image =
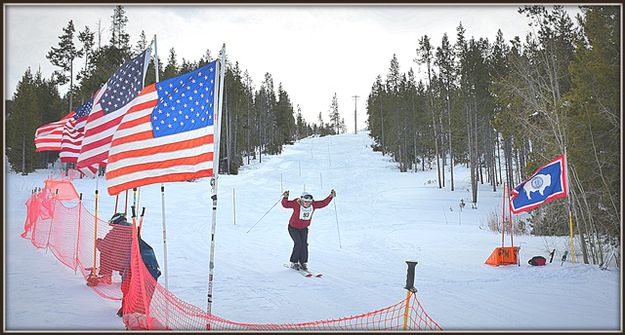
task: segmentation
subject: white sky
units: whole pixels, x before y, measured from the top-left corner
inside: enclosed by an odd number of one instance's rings
[[[523,38],[530,29],[526,15],[516,13],[519,5],[371,5],[188,5],[125,5],[128,22],[127,28],[133,47],[137,42],[140,32],[144,30],[149,39],[157,34],[159,57],[165,62],[170,48],[175,48],[180,64],[183,58],[195,62],[210,48],[213,57],[217,57],[222,44],[226,42],[226,49],[229,60],[238,62],[243,70],[248,69],[257,88],[267,71],[273,75],[276,90],[280,82],[288,93],[295,108],[299,104],[307,121],[316,122],[320,111],[326,123],[329,119],[328,112],[332,96],[336,91],[339,101],[339,111],[344,118],[349,132],[354,130],[354,95],[358,95],[358,129],[364,129],[366,100],[376,75],[386,76],[393,53],[397,54],[401,71],[406,73],[411,66],[420,78],[423,74],[414,62],[418,38],[427,33],[435,47],[439,46],[443,33],[447,32],[451,42],[455,44],[456,28],[461,21],[466,30],[466,37],[486,37],[492,42],[498,29],[502,30],[505,39],[510,41],[516,34]],[[108,43],[110,36],[109,28],[114,5],[8,5],[4,4],[5,99],[10,99],[20,78],[29,66],[34,72],[40,67],[44,76],[48,78],[55,69],[45,57],[52,46],[56,47],[63,29],[71,18],[78,32],[88,25],[91,31],[98,31],[98,19],[102,25],[102,45]],[[577,6],[565,6],[572,16],[580,12]],[[82,67],[85,61],[77,60],[74,67]],[[61,88],[62,93],[67,90],[68,84]]]

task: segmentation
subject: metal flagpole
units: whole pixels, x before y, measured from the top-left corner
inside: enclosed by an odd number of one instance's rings
[[[567,147],[565,144],[564,149],[564,163],[565,167],[563,172],[566,173],[565,180],[566,178],[566,188],[567,194],[569,219],[570,237],[570,246],[572,258],[572,263],[575,264],[575,253],[573,239],[573,229],[572,208],[572,204],[571,199],[570,188],[568,168],[568,158]]]
[[[218,68],[220,73],[218,91],[219,97],[217,114],[214,118],[213,127],[214,125],[214,150],[213,173],[213,177],[211,178],[212,194],[212,214],[211,237],[208,286],[207,299],[207,314],[212,316],[212,295],[214,271],[215,235],[217,212],[217,195],[218,187],[219,165],[219,151],[220,143],[221,121],[223,94],[224,79],[226,64],[226,58],[225,43],[224,43],[220,52],[219,61],[217,62],[216,71]],[[210,329],[210,323],[207,323],[207,329]],[[214,88],[218,88],[216,84]]]
[[[168,267],[167,256],[168,254],[166,240],[166,230],[165,207],[165,200],[164,183],[161,183],[162,217],[162,232],[163,240],[164,266],[165,288],[168,289]],[[155,33],[153,41],[154,47],[155,80],[156,84],[160,81],[159,76],[159,64],[157,48],[157,38]]]

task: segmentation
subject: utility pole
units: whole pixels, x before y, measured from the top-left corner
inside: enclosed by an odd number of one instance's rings
[[[355,134],[357,134],[357,98],[358,100],[359,96],[355,95],[351,97],[354,98],[355,104],[354,119],[355,117]]]
[[[101,20],[98,20],[98,49],[102,48],[101,47],[101,36],[102,32],[101,27]]]

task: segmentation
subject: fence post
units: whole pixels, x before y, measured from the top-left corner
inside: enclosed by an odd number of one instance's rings
[[[407,330],[409,314],[410,299],[412,295],[417,291],[414,285],[415,267],[418,262],[414,261],[406,261],[408,267],[406,281],[406,286],[404,287],[407,291],[405,311],[404,312],[404,317],[403,330]]]
[[[78,215],[77,232],[76,243],[73,262],[74,262],[74,270],[76,274],[78,267],[78,265],[77,267],[78,261],[78,250],[80,235],[81,218],[82,206],[82,198],[83,194],[81,192],[79,195],[78,211]]]

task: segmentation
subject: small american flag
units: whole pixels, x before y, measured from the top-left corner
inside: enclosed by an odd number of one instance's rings
[[[74,113],[73,110],[61,119],[57,121],[49,123],[37,128],[35,135],[35,144],[37,152],[46,151],[57,151],[61,150],[61,144],[63,132],[64,127],[66,122],[73,117]]]
[[[93,104],[93,99],[91,99],[78,108],[73,116],[73,117],[67,119],[65,123],[62,136],[60,152],[59,155],[61,162],[69,162],[76,163],[81,147],[82,141],[84,134],[84,128]]]
[[[213,175],[214,133],[215,107],[217,60],[207,65],[196,70],[146,87],[132,103],[113,137],[106,173],[107,186],[109,194],[115,195],[124,190],[145,185],[164,182],[181,181]]]
[[[150,48],[139,55],[123,64],[103,86],[95,97],[94,104],[86,124],[80,153],[77,162],[77,168],[91,166],[97,164],[106,165],[108,153],[113,135],[124,115],[130,108],[129,102],[133,100],[143,88],[146,68],[150,58]]]
[[[84,134],[84,128],[93,105],[93,99],[91,99],[80,106],[75,112],[73,116],[67,119],[64,126],[59,157],[62,162],[67,162],[76,163],[79,155]],[[88,177],[95,177],[97,170],[97,166],[95,165],[83,167],[78,169],[81,173]]]

